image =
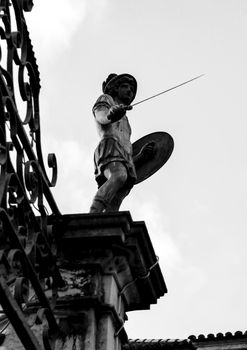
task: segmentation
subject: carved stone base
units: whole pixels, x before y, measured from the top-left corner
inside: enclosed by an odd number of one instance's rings
[[[167,292],[166,286],[144,222],[133,222],[128,211],[108,214],[88,214],[64,215],[59,222],[54,222],[52,216],[49,221],[53,228],[58,240],[59,254],[58,258],[60,265],[59,269],[62,277],[65,282],[65,287],[55,290],[47,289],[45,293],[51,304],[58,324],[58,329],[52,329],[49,314],[45,309],[41,309],[38,301],[34,298],[28,303],[25,313],[28,323],[39,343],[34,349],[57,350],[120,350],[124,344],[128,344],[128,338],[124,328],[124,324],[127,318],[126,313],[130,311],[147,309]],[[23,349],[19,339],[11,327],[7,327],[4,345],[7,349]]]

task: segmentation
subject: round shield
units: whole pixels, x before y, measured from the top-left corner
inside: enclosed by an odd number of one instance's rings
[[[172,137],[168,133],[164,132],[155,132],[145,136],[133,143],[133,158],[136,170],[137,176],[136,185],[152,175],[164,165],[167,161],[172,153],[174,146],[174,142]],[[145,150],[145,146],[148,148]],[[143,156],[143,150],[145,155]],[[151,146],[151,152],[150,149],[150,144]]]

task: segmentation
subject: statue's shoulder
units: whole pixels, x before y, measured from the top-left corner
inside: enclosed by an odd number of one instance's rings
[[[100,106],[107,106],[105,107],[109,108],[115,105],[116,104],[111,96],[107,94],[103,94],[99,96],[95,103],[93,107],[93,111]]]

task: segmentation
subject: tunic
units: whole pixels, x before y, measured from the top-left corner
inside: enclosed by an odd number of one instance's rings
[[[99,187],[107,180],[104,175],[104,167],[111,162],[120,162],[124,164],[128,173],[128,179],[126,185],[129,188],[133,187],[136,180],[136,172],[132,157],[132,145],[130,141],[131,129],[128,119],[126,115],[117,122],[104,124],[100,123],[96,115],[96,111],[102,109],[108,109],[117,104],[110,95],[102,94],[97,100],[93,107],[93,112],[96,122],[99,135],[101,140],[94,154],[95,177]]]

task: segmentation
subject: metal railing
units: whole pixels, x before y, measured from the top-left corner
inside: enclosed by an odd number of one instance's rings
[[[46,317],[49,326],[43,337],[45,349],[51,349],[50,338],[58,329],[51,304],[44,292],[43,286],[49,283],[54,296],[57,288],[63,286],[63,280],[57,267],[55,258],[56,244],[52,229],[47,222],[48,215],[53,215],[59,219],[60,213],[49,187],[55,186],[57,175],[56,159],[54,154],[48,154],[48,167],[52,169],[51,181],[47,175],[42,155],[39,106],[40,76],[35,56],[24,16],[24,11],[31,11],[33,5],[32,0],[0,0],[0,166],[0,302],[2,309],[1,324],[10,322],[23,345],[27,349],[41,349],[35,336],[28,325],[24,315],[26,306],[30,299],[29,292],[31,290],[40,308],[37,313]],[[4,338],[4,330],[6,326],[0,330],[0,343]],[[17,107],[20,101],[22,111]]]

